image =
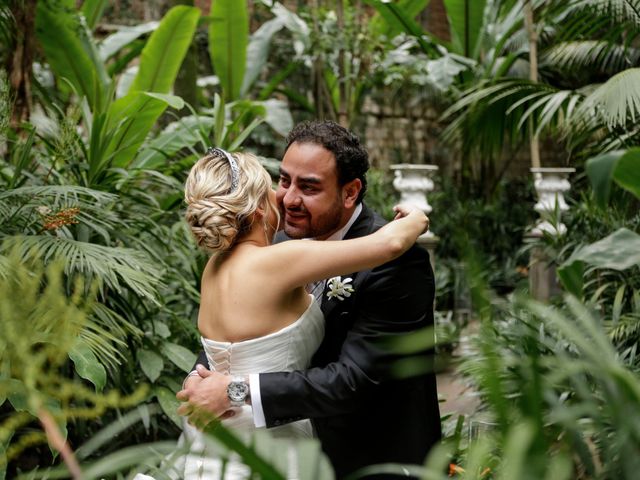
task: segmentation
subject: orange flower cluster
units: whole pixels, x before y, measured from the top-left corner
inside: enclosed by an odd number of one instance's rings
[[[75,224],[80,223],[74,218],[80,213],[80,209],[76,207],[63,209],[53,214],[42,214],[43,220],[43,230],[56,230],[66,225]]]
[[[449,463],[449,472],[448,477],[452,477],[458,474],[462,474],[465,473],[465,469],[453,463]],[[480,473],[480,478],[482,478],[489,474],[491,471],[491,469],[487,467]]]

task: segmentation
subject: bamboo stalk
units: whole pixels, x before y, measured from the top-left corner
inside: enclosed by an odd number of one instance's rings
[[[529,79],[533,82],[538,82],[537,35],[534,22],[534,16],[532,4],[532,0],[526,0],[524,4],[524,21],[528,36],[529,44],[529,61],[530,65],[529,72]],[[532,117],[529,118],[530,140],[530,150],[532,167],[537,168],[541,167],[540,158],[540,152],[538,135],[534,131],[534,125]]]

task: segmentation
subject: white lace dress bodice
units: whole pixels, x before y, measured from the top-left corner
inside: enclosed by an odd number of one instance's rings
[[[201,337],[201,341],[211,369],[225,374],[238,375],[299,370],[307,368],[324,335],[324,318],[318,302],[312,299],[311,304],[295,322],[275,332],[262,337],[239,342],[223,342]],[[250,471],[237,456],[231,456],[224,463],[224,478],[221,474],[221,461],[218,455],[219,450],[199,431],[184,421],[183,432],[179,443],[188,445],[189,451],[179,462],[172,462],[172,466],[164,472],[168,477],[189,480],[214,479],[235,480],[250,478]],[[223,420],[223,425],[232,430],[241,437],[247,437],[256,430],[254,425],[252,408],[248,405],[237,409],[233,417]],[[285,425],[268,429],[270,434],[275,437],[296,439],[312,437],[312,428],[309,420],[303,420]],[[154,478],[139,473],[134,480],[148,480]]]

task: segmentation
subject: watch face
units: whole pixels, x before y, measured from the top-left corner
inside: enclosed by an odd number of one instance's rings
[[[245,382],[231,382],[228,386],[227,392],[230,400],[236,402],[244,401],[248,393],[249,387]]]

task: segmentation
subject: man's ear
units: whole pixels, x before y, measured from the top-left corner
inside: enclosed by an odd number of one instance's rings
[[[362,181],[358,178],[357,178],[343,185],[342,190],[343,204],[345,208],[352,208],[356,203],[360,192],[362,188]]]

